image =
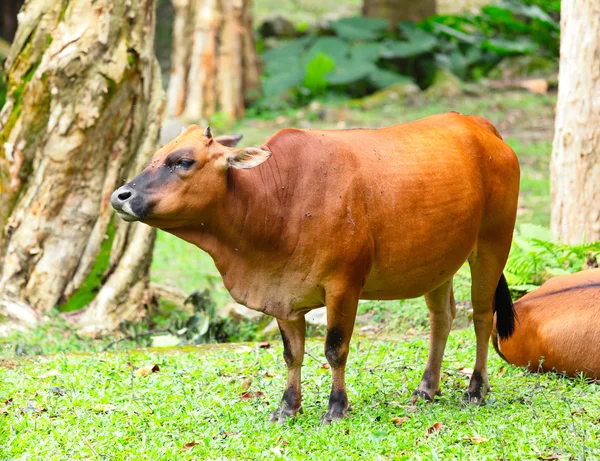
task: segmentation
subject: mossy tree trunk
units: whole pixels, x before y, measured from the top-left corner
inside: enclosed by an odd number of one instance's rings
[[[363,6],[362,11],[364,16],[389,19],[391,28],[395,28],[398,22],[403,20],[420,21],[436,13],[436,0],[363,0]]]
[[[160,73],[153,51],[155,0],[131,0],[120,2],[109,0],[28,0],[22,11],[18,30],[5,66],[8,83],[7,100],[0,117],[0,315],[28,325],[38,323],[53,306],[62,305],[65,310],[76,311],[69,319],[87,330],[110,330],[117,327],[120,320],[137,318],[143,310],[155,232],[143,224],[131,225],[114,218],[109,202],[110,192],[141,169],[156,148],[162,109],[162,93]]]
[[[173,50],[168,95],[168,115],[174,117],[179,117],[186,121],[197,122],[203,118],[208,118],[218,111],[233,119],[243,116],[246,102],[256,98],[260,91],[260,75],[258,59],[255,47],[252,27],[251,0],[173,0],[175,18],[173,30]]]
[[[600,3],[596,0],[583,0],[576,2],[563,0],[561,10],[561,49],[558,99],[556,111],[555,132],[551,165],[551,200],[552,204],[551,223],[552,229],[563,242],[574,244],[581,243],[584,238],[587,242],[600,240]]]

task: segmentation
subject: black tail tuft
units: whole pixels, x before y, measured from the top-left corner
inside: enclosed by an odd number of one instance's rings
[[[503,274],[499,281],[495,294],[494,311],[496,314],[496,331],[500,339],[508,339],[513,334],[515,327],[516,316],[509,288],[505,277]]]

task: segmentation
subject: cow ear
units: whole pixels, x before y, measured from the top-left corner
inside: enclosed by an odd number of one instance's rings
[[[249,148],[239,149],[230,153],[229,157],[227,159],[228,166],[240,169],[247,169],[255,167],[263,163],[272,155],[271,152],[258,148],[251,147]]]
[[[214,138],[215,141],[220,144],[227,147],[234,147],[241,141],[243,137],[240,133],[236,135],[229,135],[221,136]]]

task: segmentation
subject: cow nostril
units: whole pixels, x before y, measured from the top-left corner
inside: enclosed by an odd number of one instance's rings
[[[131,191],[126,191],[118,194],[118,199],[122,201],[128,200],[131,196],[132,195]]]

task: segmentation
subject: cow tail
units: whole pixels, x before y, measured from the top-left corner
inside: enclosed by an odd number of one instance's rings
[[[516,316],[508,284],[504,275],[502,274],[496,289],[494,300],[494,312],[496,315],[495,327],[492,336],[492,340],[497,351],[498,351],[497,344],[498,340],[497,336],[501,339],[508,339],[513,333],[515,328]]]

